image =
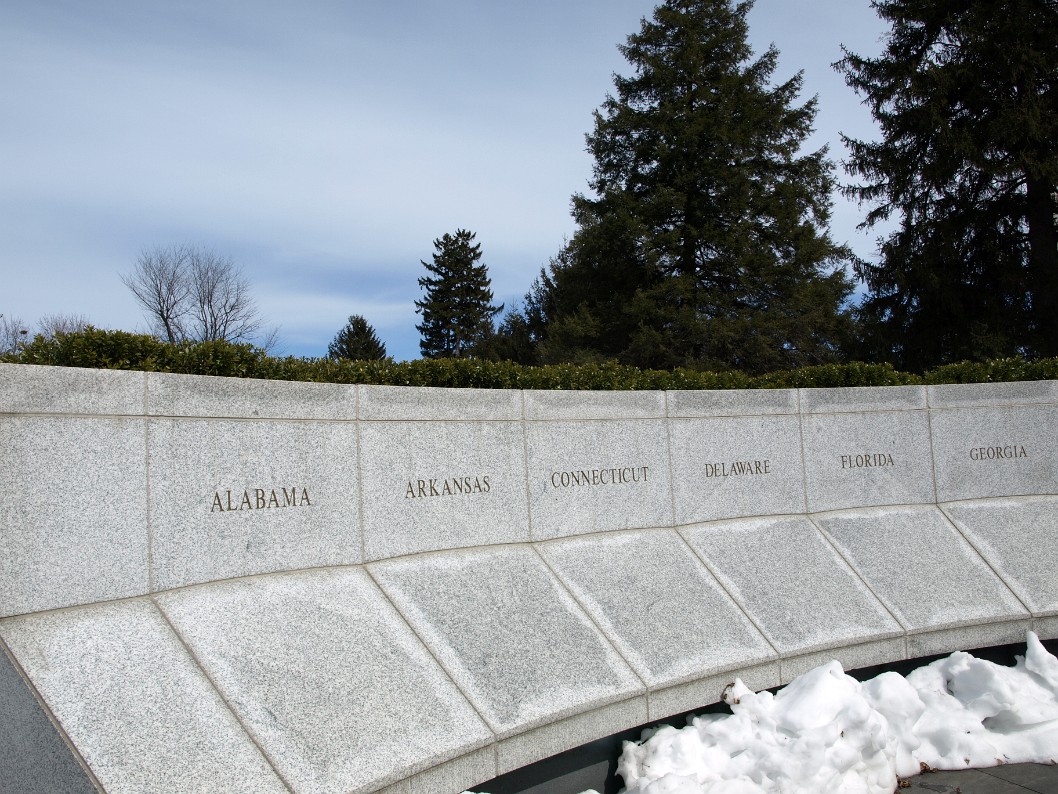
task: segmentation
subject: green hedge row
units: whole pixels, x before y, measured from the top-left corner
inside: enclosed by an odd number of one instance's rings
[[[150,371],[281,380],[388,385],[514,389],[579,390],[654,390],[871,386],[952,383],[966,383],[1058,379],[1058,359],[1035,360],[1005,359],[986,362],[963,362],[940,367],[920,375],[898,372],[887,364],[854,363],[808,367],[753,377],[737,371],[719,372],[641,370],[620,364],[523,366],[508,362],[462,359],[356,361],[270,356],[263,350],[248,344],[217,342],[168,344],[151,336],[90,328],[83,331],[36,339],[16,353],[0,357],[2,361],[28,364]]]

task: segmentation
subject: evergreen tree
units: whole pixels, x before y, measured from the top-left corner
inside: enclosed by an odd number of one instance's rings
[[[1058,173],[1058,4],[1053,0],[876,0],[873,7],[892,25],[884,54],[874,60],[849,53],[835,66],[844,73],[848,84],[864,96],[883,132],[880,143],[845,139],[852,155],[847,169],[865,182],[846,188],[847,194],[874,205],[866,218],[865,227],[895,216],[900,223],[880,244],[878,262],[857,267],[870,291],[860,310],[868,330],[869,354],[912,370],[950,361],[1018,354],[1058,355],[1058,242],[1055,193]]]
[[[361,315],[354,315],[349,317],[347,324],[337,333],[334,339],[328,346],[328,356],[333,359],[364,360],[380,360],[386,358],[386,346],[381,342],[372,326]]]
[[[474,244],[476,235],[461,228],[453,235],[447,233],[434,241],[435,252],[431,263],[421,262],[432,275],[418,278],[419,286],[425,290],[424,300],[415,302],[417,313],[422,313],[423,323],[416,326],[421,335],[420,349],[424,358],[465,357],[477,355],[493,333],[493,318],[504,306],[492,306],[493,295],[486,265],[478,263],[481,257],[480,244]]]
[[[620,50],[635,70],[632,77],[615,76],[616,96],[609,96],[595,116],[595,125],[586,142],[595,162],[590,195],[572,197],[577,233],[549,269],[551,314],[540,357],[547,361],[615,358],[639,366],[733,367],[755,372],[834,360],[852,324],[843,304],[852,288],[843,266],[853,258],[847,247],[836,245],[827,235],[833,167],[823,151],[801,154],[816,112],[815,99],[797,106],[801,74],[772,87],[779,52],[771,48],[756,60],[747,42],[747,14],[753,3],[724,0],[666,0]]]

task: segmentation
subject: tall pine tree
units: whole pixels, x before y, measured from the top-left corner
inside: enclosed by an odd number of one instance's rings
[[[328,347],[328,357],[335,359],[362,360],[380,360],[386,358],[386,347],[379,339],[373,327],[360,315],[352,315],[345,326],[338,332]]]
[[[459,358],[472,356],[485,344],[493,333],[493,318],[504,306],[492,306],[493,295],[486,265],[480,264],[481,246],[474,243],[476,234],[460,229],[453,235],[447,233],[434,241],[435,252],[431,263],[421,262],[432,275],[419,278],[418,285],[426,291],[423,300],[415,302],[417,312],[422,314],[422,324],[416,326],[421,335],[420,350],[425,358]]]
[[[595,162],[590,195],[573,196],[575,235],[549,269],[548,333],[541,345],[542,360],[586,360],[612,357],[638,366],[736,368],[755,372],[834,360],[851,326],[843,305],[852,288],[844,269],[852,254],[827,234],[834,169],[824,150],[802,153],[816,112],[815,99],[798,105],[801,75],[771,86],[779,53],[772,47],[756,60],[747,42],[747,14],[753,3],[724,0],[666,0],[620,50],[635,72],[629,77],[615,76],[615,90],[595,115],[595,127],[586,140]]]
[[[1058,179],[1058,8],[1055,0],[875,0],[874,9],[892,26],[884,53],[878,58],[863,58],[847,51],[837,67],[870,107],[881,128],[881,142],[846,141],[851,153],[849,172],[865,180],[846,192],[874,206],[866,217],[866,227],[893,217],[898,227],[881,242],[878,261],[858,267],[870,290],[861,310],[868,333],[868,354],[911,370],[950,361],[1018,354],[1058,355],[1058,242],[1055,193]]]

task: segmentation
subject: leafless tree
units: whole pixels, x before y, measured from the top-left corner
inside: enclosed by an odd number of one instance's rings
[[[29,337],[30,333],[28,327],[21,319],[8,316],[0,312],[0,354],[5,354],[17,352],[19,348],[30,341]]]
[[[83,331],[90,325],[88,318],[81,314],[52,314],[41,317],[37,324],[38,334],[48,340],[59,333],[67,334]]]
[[[183,340],[206,341],[222,339],[235,342],[255,340],[263,326],[248,280],[231,257],[218,254],[212,250],[188,245],[175,245],[144,250],[131,273],[122,276],[122,280],[143,307],[155,333],[161,338],[174,342]],[[266,348],[275,343],[275,330],[267,333],[262,344]]]
[[[166,248],[158,247],[142,252],[132,272],[121,276],[123,282],[131,291],[143,308],[154,332],[171,343],[185,338],[184,320],[189,308],[190,285],[188,276],[191,249],[187,246],[171,246]]]

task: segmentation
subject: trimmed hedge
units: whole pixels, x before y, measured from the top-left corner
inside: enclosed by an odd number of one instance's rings
[[[14,363],[163,372],[297,381],[464,388],[573,390],[656,390],[878,386],[953,383],[970,383],[1058,379],[1058,358],[1028,361],[1015,358],[983,362],[964,362],[942,366],[921,375],[899,372],[887,364],[854,363],[816,366],[752,376],[737,371],[707,372],[679,369],[672,371],[642,370],[614,362],[584,365],[563,364],[534,367],[475,359],[425,359],[406,362],[338,360],[271,356],[253,345],[222,341],[170,344],[148,335],[91,328],[46,339],[39,336],[17,353],[0,356],[0,361]]]

